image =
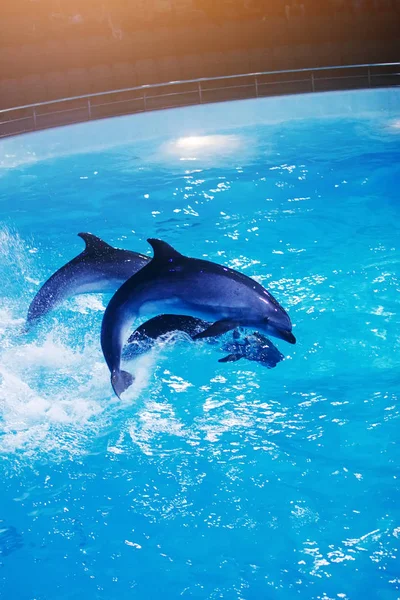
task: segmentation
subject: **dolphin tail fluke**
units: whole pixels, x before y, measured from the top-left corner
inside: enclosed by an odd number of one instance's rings
[[[131,374],[126,371],[118,370],[113,372],[111,376],[111,383],[114,391],[116,395],[120,398],[121,394],[125,391],[133,384],[134,378]]]

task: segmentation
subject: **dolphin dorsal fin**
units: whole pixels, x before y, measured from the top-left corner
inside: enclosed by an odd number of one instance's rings
[[[146,241],[152,246],[154,254],[153,260],[167,262],[171,262],[175,259],[183,257],[182,255],[171,246],[167,243],[163,241],[158,239],[151,238]]]
[[[77,235],[82,238],[86,245],[84,252],[87,254],[104,254],[115,250],[115,248],[105,242],[98,237],[90,233],[82,232]]]

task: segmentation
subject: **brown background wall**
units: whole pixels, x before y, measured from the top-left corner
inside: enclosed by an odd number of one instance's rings
[[[172,28],[151,25],[151,30],[144,28],[123,34],[121,39],[106,30],[103,35],[65,36],[47,38],[31,36],[31,43],[11,45],[3,34],[0,42],[0,108],[49,100],[63,97],[163,81],[260,71],[359,63],[396,61],[400,59],[399,12],[386,11],[381,13],[357,14],[343,12],[334,15],[292,16],[288,19],[282,16],[270,16],[264,20],[258,19],[234,20],[219,24],[211,20],[182,23]]]

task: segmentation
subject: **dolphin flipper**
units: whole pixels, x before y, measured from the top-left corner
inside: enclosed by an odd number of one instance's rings
[[[122,370],[114,370],[111,375],[111,383],[114,391],[116,395],[120,398],[121,394],[133,384],[134,378],[131,374],[126,371]]]
[[[226,319],[222,319],[217,321],[211,325],[203,331],[193,336],[194,340],[221,335],[231,330],[236,328],[239,324],[232,320]]]
[[[218,360],[218,362],[222,363],[231,362],[235,362],[239,360],[242,356],[238,354],[230,354]]]

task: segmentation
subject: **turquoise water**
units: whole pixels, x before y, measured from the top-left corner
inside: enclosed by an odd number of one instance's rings
[[[399,197],[400,159],[400,91],[388,90],[267,99],[192,108],[98,122],[18,137],[0,142],[0,462],[2,485],[0,506],[0,598],[24,600],[184,598],[234,600],[337,598],[394,600],[400,597],[400,453],[399,444],[400,290]],[[113,395],[99,343],[99,328],[108,297],[95,294],[72,298],[27,336],[21,330],[29,303],[43,280],[83,249],[78,231],[91,231],[113,245],[151,254],[146,237],[161,237],[185,254],[217,261],[246,273],[264,284],[291,315],[297,346],[274,340],[286,359],[270,371],[248,360],[219,365],[220,354],[208,343],[161,344],[129,366],[137,381],[121,402]]]

